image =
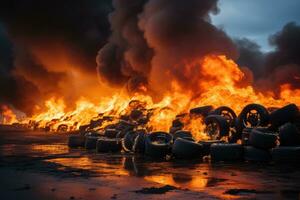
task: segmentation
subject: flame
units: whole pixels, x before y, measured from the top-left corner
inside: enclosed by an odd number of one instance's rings
[[[18,122],[16,114],[6,105],[2,105],[1,107],[0,120],[1,124],[10,124]]]
[[[224,56],[210,55],[202,59],[191,62],[186,64],[186,75],[189,76],[193,74],[193,70],[196,66],[200,72],[201,77],[198,77],[195,86],[201,93],[196,95],[192,92],[184,90],[176,80],[171,80],[173,90],[165,92],[164,96],[159,102],[155,102],[151,96],[137,93],[131,96],[121,93],[117,93],[108,97],[102,97],[99,103],[93,103],[88,99],[80,98],[73,109],[67,107],[63,99],[51,98],[45,102],[45,109],[29,118],[31,120],[37,122],[39,127],[51,126],[55,130],[60,124],[65,124],[73,129],[77,129],[82,125],[90,123],[90,121],[99,119],[99,116],[110,116],[118,121],[124,115],[130,115],[131,111],[136,108],[131,102],[138,102],[139,105],[149,118],[148,122],[142,127],[152,131],[168,131],[171,126],[172,122],[178,114],[187,113],[190,109],[199,106],[210,105],[217,107],[226,105],[230,107],[238,114],[246,104],[255,103],[261,104],[267,107],[280,107],[290,103],[294,103],[300,106],[300,89],[293,90],[288,84],[282,85],[280,89],[280,95],[276,98],[275,94],[271,92],[256,92],[249,82],[248,84],[243,83],[246,76],[236,63],[232,60],[228,59]],[[191,131],[196,139],[202,139],[206,137],[203,131],[205,127],[202,118],[184,117],[185,126],[184,129]],[[12,123],[18,121],[10,109],[3,109],[2,114],[5,120],[1,123]],[[100,128],[105,127],[109,123],[103,123]],[[143,91],[147,92],[149,89],[143,86]]]

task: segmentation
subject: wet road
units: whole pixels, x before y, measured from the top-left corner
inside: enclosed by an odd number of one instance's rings
[[[69,149],[66,144],[68,135],[46,133],[42,132],[2,131],[0,135],[0,193],[1,199],[132,199],[170,199],[248,199],[299,199],[300,185],[300,166],[296,165],[255,164],[243,162],[235,163],[211,163],[207,161],[169,161],[159,162],[131,154],[97,154],[93,151],[87,151],[83,149]]]

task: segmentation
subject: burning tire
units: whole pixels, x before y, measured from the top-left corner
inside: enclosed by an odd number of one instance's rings
[[[182,127],[172,127],[169,129],[169,133],[172,134],[173,134],[178,131],[182,130]]]
[[[300,148],[299,146],[297,147],[278,147],[273,149],[272,152],[272,157],[273,161],[278,162],[300,162],[300,158],[299,160],[300,154]]]
[[[115,129],[106,129],[104,133],[104,136],[108,138],[111,138],[112,139],[117,137],[119,133],[119,131]]]
[[[174,140],[176,140],[178,138],[192,138],[193,137],[190,131],[179,130],[177,131],[173,134],[172,135]]]
[[[127,133],[122,141],[122,145],[124,150],[127,152],[133,151],[132,150],[134,143],[135,140],[138,135],[139,134],[135,131],[131,131]]]
[[[226,106],[222,106],[220,107],[219,107],[212,112],[212,114],[216,115],[220,115],[223,116],[232,127],[235,126],[237,116],[234,111],[230,108]]]
[[[246,146],[250,145],[249,138],[251,133],[253,129],[254,128],[244,128],[242,132],[242,139],[241,137],[242,141],[242,145]]]
[[[241,133],[244,128],[253,128],[267,125],[269,121],[269,115],[268,111],[264,106],[257,104],[249,104],[242,110],[238,117],[238,128],[237,126],[238,132],[240,132]]]
[[[211,106],[204,106],[200,107],[194,108],[190,110],[190,114],[198,115],[201,116],[205,117],[209,115],[208,114],[213,110],[213,107]]]
[[[103,138],[99,138],[97,141],[97,145],[96,149],[98,153],[103,152],[103,153],[112,152],[120,152],[122,150],[122,146],[121,141],[120,139],[115,139]]]
[[[68,146],[71,148],[75,148],[84,147],[85,145],[85,136],[81,135],[71,135],[70,137],[69,135],[68,142]]]
[[[179,138],[177,139],[176,139],[173,145],[172,150],[173,155],[177,158],[189,159],[202,158],[204,155],[204,149],[202,144],[197,143],[191,138]]]
[[[68,130],[68,126],[66,124],[62,124],[58,126],[57,131],[58,132],[67,132]]]
[[[276,146],[277,144],[277,135],[274,134],[269,132],[263,132],[256,129],[253,129],[250,134],[249,141],[251,145],[257,148],[262,149],[270,149]]]
[[[271,160],[271,152],[268,150],[264,150],[260,149],[250,146],[244,146],[244,158],[246,161],[263,162],[267,162]]]
[[[296,125],[289,123],[287,123],[279,128],[279,136],[280,146],[300,146],[300,132]]]
[[[100,138],[96,136],[87,136],[85,140],[85,148],[88,150],[96,149],[97,144],[97,140]]]
[[[145,151],[145,140],[146,134],[143,132],[139,132],[137,136],[134,141],[134,144],[132,148],[132,151],[136,153],[144,153]]]
[[[211,159],[214,161],[235,161],[242,160],[243,158],[243,146],[239,144],[212,144],[210,148],[211,154]]]
[[[270,121],[273,128],[277,128],[284,124],[289,122],[293,122],[297,117],[298,113],[299,115],[299,110],[297,106],[294,104],[290,104],[288,105],[283,107],[277,110],[272,112],[270,115]]]
[[[163,158],[170,152],[172,139],[173,139],[171,135],[167,133],[163,132],[154,132],[146,136],[145,141],[145,154],[151,157],[159,158]]]
[[[210,115],[204,119],[206,125],[205,132],[210,136],[212,140],[216,140],[222,138],[220,137],[226,136],[229,134],[229,130],[230,128],[228,123],[224,117],[219,115]]]
[[[199,141],[198,143],[202,145],[203,147],[203,153],[205,156],[210,154],[210,148],[212,144],[217,144],[224,143],[224,141],[218,140],[210,140],[206,141]]]

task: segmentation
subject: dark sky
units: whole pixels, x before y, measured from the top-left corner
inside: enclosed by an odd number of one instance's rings
[[[268,51],[272,49],[268,42],[269,35],[273,34],[281,29],[287,22],[294,21],[300,23],[300,0],[252,0],[248,1],[244,0],[220,0],[219,4],[220,10],[219,14],[213,17],[213,22],[215,25],[223,27],[227,33],[231,36],[236,37],[246,37],[256,42],[261,46],[263,51]]]

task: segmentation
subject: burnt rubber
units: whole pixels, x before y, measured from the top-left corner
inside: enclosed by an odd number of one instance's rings
[[[120,152],[122,149],[121,139],[117,139],[103,138],[99,138],[97,141],[97,145],[96,149],[98,153],[116,152]]]
[[[300,131],[297,127],[297,126],[291,123],[287,123],[285,124],[279,128],[279,136],[280,146],[300,146]]]
[[[104,136],[108,138],[111,138],[112,139],[117,137],[120,131],[115,129],[106,129],[104,132]]]
[[[134,131],[131,131],[127,132],[127,133],[123,139],[122,142],[123,149],[127,152],[133,151],[132,150],[134,143],[135,140],[138,135],[138,132]]]
[[[229,130],[230,130],[229,124],[223,116],[217,115],[210,115],[206,117],[204,121],[206,125],[206,126],[210,126],[209,125],[214,123],[217,124],[218,128],[219,128],[219,132],[217,138],[213,138],[215,139],[219,139],[224,136],[227,136],[229,134]]]
[[[173,134],[172,135],[174,140],[176,140],[178,138],[192,138],[193,137],[190,131],[179,130],[177,131]]]
[[[209,140],[205,141],[199,141],[198,143],[202,145],[203,147],[203,153],[205,156],[210,154],[210,148],[212,144],[215,144],[224,143],[224,141],[218,140]]]
[[[81,135],[70,135],[68,139],[68,146],[71,148],[75,148],[84,147],[85,145],[85,138],[86,140],[85,136]]]
[[[299,163],[300,161],[300,146],[296,147],[277,147],[272,150],[272,157],[273,161],[277,162],[286,163],[291,163],[289,162],[295,163]]]
[[[204,117],[208,116],[208,115],[213,109],[213,107],[211,106],[203,106],[201,107],[197,107],[190,110],[190,114],[196,115]]]
[[[272,126],[274,129],[278,128],[282,125],[289,122],[293,122],[297,117],[299,113],[299,111],[298,107],[294,104],[289,104],[277,110],[272,112],[270,115],[270,122]]]
[[[220,115],[227,119],[227,120],[231,127],[234,127],[236,122],[237,116],[235,112],[230,108],[226,106],[222,106],[215,109],[215,110],[211,112],[211,114],[216,115]]]
[[[246,124],[244,123],[247,119],[247,115],[253,110],[255,110],[259,116],[260,118],[259,122],[252,122],[255,124],[251,124],[250,122],[250,127],[247,128],[252,128],[260,126],[264,126],[268,125],[269,121],[269,114],[267,109],[263,106],[259,104],[247,104],[249,105],[245,106],[241,112],[238,117],[237,126],[237,132],[239,132],[241,134],[244,128],[246,128]]]
[[[204,155],[204,148],[202,144],[197,143],[190,138],[190,139],[181,138],[177,138],[174,143],[172,148],[172,152],[173,154],[176,158],[187,159],[191,159],[202,158]]]
[[[145,151],[145,141],[146,133],[143,132],[139,132],[137,136],[134,141],[133,148],[132,146],[132,151],[136,153],[141,153],[142,155]]]
[[[147,135],[145,139],[145,154],[151,157],[158,158],[165,158],[165,156],[169,153],[170,153],[172,141],[173,139],[171,135],[167,133],[163,132],[154,132],[152,133]]]
[[[243,146],[239,144],[212,144],[210,148],[211,153],[211,157],[212,161],[238,161],[243,159]]]
[[[86,136],[85,143],[85,148],[88,150],[96,149],[97,143],[97,139],[98,141],[99,137],[93,136]]]
[[[260,149],[270,149],[276,146],[277,144],[277,142],[278,136],[271,132],[263,132],[257,129],[252,129],[252,130],[249,137],[249,143],[253,146]]]
[[[271,160],[271,152],[268,150],[259,149],[251,146],[244,146],[244,158],[246,161],[261,162],[267,162]]]

